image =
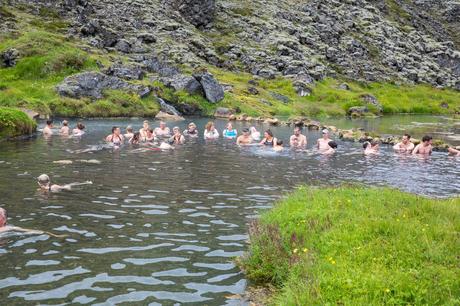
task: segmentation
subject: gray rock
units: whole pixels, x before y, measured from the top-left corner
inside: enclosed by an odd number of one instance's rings
[[[216,117],[227,118],[234,113],[233,111],[228,108],[220,107],[218,107],[215,112],[214,116]]]
[[[144,67],[150,72],[157,73],[162,77],[170,77],[179,73],[180,73],[179,69],[171,65],[160,60],[156,57],[149,57],[151,58],[144,59],[143,62]]]
[[[383,112],[383,107],[379,102],[376,97],[370,94],[365,94],[360,97],[362,101],[363,101],[367,104],[371,104],[372,105],[381,113]]]
[[[184,90],[190,94],[202,94],[203,90],[202,85],[198,82],[196,78],[182,74],[175,74],[175,75],[168,77],[164,77],[159,80],[168,87],[172,88],[177,91],[180,90]]]
[[[165,102],[163,99],[159,98],[158,99],[160,106],[161,111],[166,113],[170,115],[179,116],[181,115],[176,109],[175,107]]]
[[[98,99],[103,97],[103,91],[107,89],[120,89],[132,91],[140,95],[146,91],[146,87],[143,86],[130,84],[114,76],[110,76],[97,72],[85,72],[74,75],[65,78],[63,82],[56,86],[56,90],[61,96],[65,96],[73,98],[89,97]]]
[[[139,67],[134,67],[119,65],[112,65],[112,66],[108,68],[105,72],[105,74],[115,76],[123,79],[130,80],[142,80],[145,75],[144,71]]]
[[[367,106],[353,106],[355,107],[351,107],[347,110],[347,114],[352,117],[360,117],[366,115],[368,112],[369,114],[369,108],[368,110]]]
[[[297,94],[298,95],[302,97],[311,95],[312,91],[312,89],[308,85],[303,82],[299,81],[295,81],[293,84],[293,86]]]
[[[276,92],[271,91],[270,94],[271,96],[277,100],[283,102],[281,103],[287,104],[291,101],[289,97],[283,95]]]
[[[213,76],[213,75],[208,72],[202,72],[200,73],[196,73],[193,75],[197,81],[199,81],[203,88],[204,94],[207,100],[212,103],[216,103],[220,101],[224,98],[224,92],[222,87]]]
[[[215,0],[172,0],[171,3],[174,8],[178,10],[183,17],[192,24],[198,27],[202,27],[206,26],[213,21],[214,16],[215,12]]]
[[[15,49],[13,47],[2,52],[0,55],[1,62],[1,66],[6,67],[11,67],[15,66],[19,57],[19,52]]]
[[[114,47],[116,50],[125,53],[130,53],[131,51],[132,46],[131,45],[128,41],[124,39],[121,39],[117,41]]]
[[[143,42],[147,44],[157,43],[156,42],[157,40],[154,34],[152,33],[148,33],[144,32],[137,35],[137,38]]]
[[[259,90],[257,88],[253,87],[249,87],[247,90],[249,94],[253,95],[257,95],[259,94]]]
[[[347,83],[343,83],[339,85],[339,89],[346,90],[350,90],[350,88],[348,84]]]

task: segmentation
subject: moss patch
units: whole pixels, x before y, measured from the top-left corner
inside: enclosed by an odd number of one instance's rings
[[[0,139],[7,138],[24,135],[29,135],[33,133],[36,129],[36,123],[31,119],[22,111],[14,108],[4,107],[0,107]]]

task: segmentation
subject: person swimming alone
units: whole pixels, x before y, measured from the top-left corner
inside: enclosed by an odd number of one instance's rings
[[[270,146],[274,147],[275,146],[277,142],[277,138],[275,138],[273,132],[269,129],[267,129],[264,133],[264,137],[259,144],[260,145]]]
[[[82,183],[72,183],[64,185],[51,184],[50,178],[47,174],[43,174],[38,177],[37,178],[37,182],[39,186],[39,190],[47,192],[58,192],[64,190],[71,190],[71,187],[75,186],[92,184],[92,182],[91,181],[87,181]]]

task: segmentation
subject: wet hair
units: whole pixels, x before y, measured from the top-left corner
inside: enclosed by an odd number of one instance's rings
[[[425,135],[424,137],[423,135],[422,142],[426,142],[432,140],[432,137],[428,135]]]
[[[83,123],[79,122],[78,124],[77,122],[77,128],[81,130],[83,130],[85,127]]]
[[[403,136],[405,136],[409,139],[412,137],[407,133],[403,134]]]
[[[62,123],[63,126],[68,126],[68,121],[67,120],[63,120]]]
[[[273,132],[269,129],[268,129],[264,132],[266,133],[270,136],[273,137],[274,137],[274,136]]]
[[[205,127],[206,130],[210,131],[211,127],[215,124],[211,121],[207,123]]]
[[[47,125],[51,125],[53,122],[53,120],[47,120],[46,123]]]
[[[132,126],[128,125],[130,126],[127,126],[126,131],[130,132],[134,131],[133,130]]]
[[[275,143],[279,146],[283,145],[283,141],[281,139],[277,140],[277,143]]]
[[[119,128],[117,126],[113,126],[112,128],[112,132],[113,134],[116,130],[117,129]]]
[[[135,141],[139,142],[140,140],[140,132],[135,132],[137,133],[134,133],[132,138],[131,141]]]
[[[154,132],[155,131],[151,128],[150,128],[146,130],[150,131],[149,132],[153,134]]]
[[[175,126],[175,128],[174,126],[172,130],[175,131],[176,130],[180,132],[180,130],[178,126]]]
[[[328,144],[332,149],[336,149],[338,146],[336,142],[334,141],[329,141]]]
[[[50,181],[50,179],[48,175],[46,174],[41,174],[37,179],[40,184],[48,184]]]
[[[249,133],[249,128],[243,128],[242,132],[245,133]]]
[[[5,226],[7,223],[8,216],[7,212],[4,208],[0,208],[0,227],[3,226]]]
[[[363,143],[363,149],[366,149],[370,144],[371,143],[367,141]]]
[[[194,122],[190,122],[188,125],[188,127],[191,127],[192,126],[196,128],[196,124]]]
[[[294,131],[297,130],[299,130],[302,134],[303,129],[301,125],[297,125],[294,127]]]

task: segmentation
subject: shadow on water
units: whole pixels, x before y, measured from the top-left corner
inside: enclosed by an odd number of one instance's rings
[[[57,136],[47,139],[40,137],[29,141],[2,143],[0,151],[0,205],[8,210],[11,224],[70,235],[63,240],[45,235],[6,235],[0,241],[0,254],[3,268],[0,277],[0,299],[11,304],[55,304],[66,303],[115,304],[129,301],[140,303],[190,303],[219,305],[237,303],[225,297],[244,291],[247,281],[231,259],[245,251],[247,240],[246,223],[264,210],[270,208],[274,201],[299,184],[336,185],[346,182],[360,182],[374,186],[391,185],[411,192],[438,197],[457,195],[460,188],[458,159],[446,157],[446,153],[436,153],[426,159],[394,155],[388,147],[383,146],[380,156],[363,157],[360,144],[339,142],[339,151],[333,156],[318,156],[311,149],[319,133],[308,132],[308,150],[304,152],[285,151],[279,154],[265,148],[253,147],[239,148],[231,141],[206,142],[200,138],[167,152],[151,150],[139,152],[128,146],[117,149],[99,145],[113,125],[140,127],[141,121],[117,120],[87,121],[88,134],[80,139],[64,139]],[[73,191],[47,195],[37,192],[35,177],[46,172],[57,183],[92,180],[94,185],[77,187]],[[276,136],[287,142],[291,131],[286,127],[274,128]],[[72,160],[72,164],[55,164],[56,160]],[[202,129],[206,120],[197,118],[196,123]],[[218,120],[217,127],[221,132],[226,122]],[[77,151],[86,148],[95,148],[86,152]],[[186,122],[179,122],[180,127],[184,129]],[[236,123],[238,130],[244,124]]]

